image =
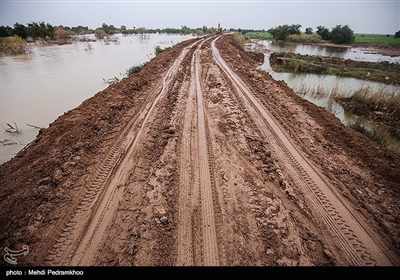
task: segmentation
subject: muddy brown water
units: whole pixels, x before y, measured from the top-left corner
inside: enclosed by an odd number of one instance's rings
[[[127,69],[131,67],[148,61],[155,56],[154,47],[159,46],[163,49],[193,37],[192,35],[151,34],[143,38],[133,35],[124,36],[116,34],[117,41],[106,44],[102,41],[90,42],[90,49],[83,42],[65,45],[34,46],[31,54],[12,56],[5,56],[0,58],[1,68],[1,118],[2,130],[11,128],[6,124],[17,125],[21,132],[17,134],[2,132],[0,138],[1,160],[0,164],[9,160],[29,143],[35,139],[39,129],[28,125],[33,125],[39,127],[46,127],[63,113],[78,106],[84,101],[109,85],[102,80],[122,79]]]

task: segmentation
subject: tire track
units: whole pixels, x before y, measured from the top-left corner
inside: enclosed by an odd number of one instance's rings
[[[204,249],[203,261],[205,266],[215,266],[219,264],[218,257],[218,249],[215,225],[212,192],[212,185],[209,162],[205,116],[203,99],[200,81],[200,72],[199,65],[200,67],[199,49],[194,53],[195,63],[195,79],[198,107],[198,140],[200,181],[201,197],[202,214],[203,232],[203,251]]]
[[[206,118],[200,80],[200,54],[203,41],[195,51],[192,58],[191,67],[191,79],[183,129],[180,170],[180,179],[179,212],[178,241],[178,254],[177,265],[194,265],[193,255],[192,224],[192,206],[193,200],[189,199],[191,191],[200,188],[202,220],[203,256],[203,266],[214,266],[219,265],[218,248],[213,203],[211,166],[209,162],[209,146],[207,142]],[[193,172],[197,172],[199,180],[194,183],[190,181]],[[197,130],[192,132],[191,126],[193,122],[197,122]],[[193,137],[196,137],[197,146],[190,142]]]
[[[119,199],[122,195],[123,191],[123,184],[129,172],[125,167],[130,159],[129,155],[133,154],[137,143],[150,115],[159,100],[165,96],[168,90],[169,85],[178,71],[180,65],[187,53],[199,41],[195,41],[192,45],[186,47],[168,70],[154,93],[149,96],[139,117],[131,119],[121,136],[114,147],[105,158],[105,160],[98,170],[74,212],[67,220],[62,228],[58,238],[52,250],[47,258],[47,262],[51,265],[89,265],[96,251],[97,247],[101,245],[101,240],[106,228],[111,221],[118,204]]]
[[[351,212],[356,210],[347,208],[334,194],[321,174],[317,171],[312,166],[295,146],[291,143],[289,139],[263,106],[256,99],[245,84],[229,67],[220,55],[215,45],[217,38],[211,43],[214,59],[223,71],[227,74],[236,90],[237,94],[243,99],[246,107],[263,134],[267,137],[286,167],[292,175],[297,185],[301,187],[326,226],[340,245],[341,249],[347,254],[347,258],[351,265],[360,265],[364,266],[379,265],[392,265],[388,257],[382,253],[382,251]]]

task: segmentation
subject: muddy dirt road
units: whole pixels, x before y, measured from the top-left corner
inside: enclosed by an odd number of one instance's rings
[[[60,117],[47,128],[41,130],[35,142],[10,161],[0,166],[2,183],[0,192],[2,211],[0,215],[2,251],[5,247],[18,249],[25,244],[29,245],[29,254],[19,260],[21,265],[74,266],[398,266],[400,262],[399,224],[400,156],[344,126],[330,113],[296,95],[284,82],[273,80],[267,73],[257,69],[264,59],[263,54],[246,52],[234,41],[232,33],[188,40],[162,52],[146,65],[141,72],[111,86]]]

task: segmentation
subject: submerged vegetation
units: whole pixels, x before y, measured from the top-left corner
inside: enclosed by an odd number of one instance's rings
[[[24,40],[20,37],[16,35],[12,36],[14,37],[9,37],[2,39],[0,48],[1,52],[7,55],[15,55],[31,53],[32,51],[31,46]]]
[[[347,111],[358,116],[361,116],[379,127],[383,127],[387,131],[393,136],[400,139],[400,92],[388,92],[383,89],[381,89],[374,91],[369,87],[364,87],[354,92],[354,94],[349,97],[341,95],[334,96],[334,99]]]
[[[400,85],[400,64],[394,63],[390,63],[386,61],[380,62],[372,62],[360,61],[331,57],[324,57],[309,55],[303,55],[285,52],[278,52],[271,54],[270,61],[272,69],[277,72],[293,72],[314,73],[327,74],[351,77],[364,80],[368,80],[388,84]]]

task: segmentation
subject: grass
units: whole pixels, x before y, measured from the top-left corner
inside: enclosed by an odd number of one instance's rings
[[[273,37],[270,33],[266,32],[249,32],[244,35],[246,39],[255,39],[268,40],[272,40],[273,38]]]
[[[357,45],[366,45],[380,47],[400,47],[400,38],[394,38],[394,35],[387,34],[391,36],[376,34],[355,34],[355,40],[354,44]]]
[[[400,43],[400,38],[394,38],[394,35],[386,36],[388,35],[383,35],[365,34],[355,34],[355,43],[385,43],[383,44],[392,43]]]
[[[298,90],[299,94],[304,96],[308,94],[315,99],[324,98],[328,95],[332,97],[327,105],[326,109],[335,115],[339,112],[336,104],[340,104],[347,116],[351,115],[351,118],[347,117],[346,125],[365,135],[374,141],[400,154],[400,92],[395,89],[390,90],[383,86],[374,90],[371,87],[365,86],[356,91],[351,95],[347,92],[341,90],[336,86],[330,90],[321,86],[314,88],[310,88],[307,84],[302,84]]]
[[[390,63],[385,61],[381,62],[373,62],[359,61],[330,57],[323,57],[282,52],[276,52],[275,55],[280,63],[275,63],[271,60],[271,66],[275,72],[280,72],[284,71],[289,72],[299,72],[308,73],[327,74],[350,77],[389,84],[395,84],[400,85],[400,64]]]
[[[142,69],[147,63],[145,62],[146,63],[141,63],[134,65],[128,69],[126,71],[126,76],[129,76],[136,73],[139,73]]]
[[[369,87],[364,87],[354,92],[350,97],[343,94],[337,94],[334,98],[338,103],[342,105],[345,110],[355,115],[364,117],[366,119],[371,123],[376,125],[378,129],[374,130],[383,137],[380,138],[384,139],[389,138],[382,132],[385,131],[389,133],[387,134],[400,140],[400,93],[395,91],[389,92],[382,87],[376,90],[373,90]],[[374,138],[378,138],[375,135]]]

